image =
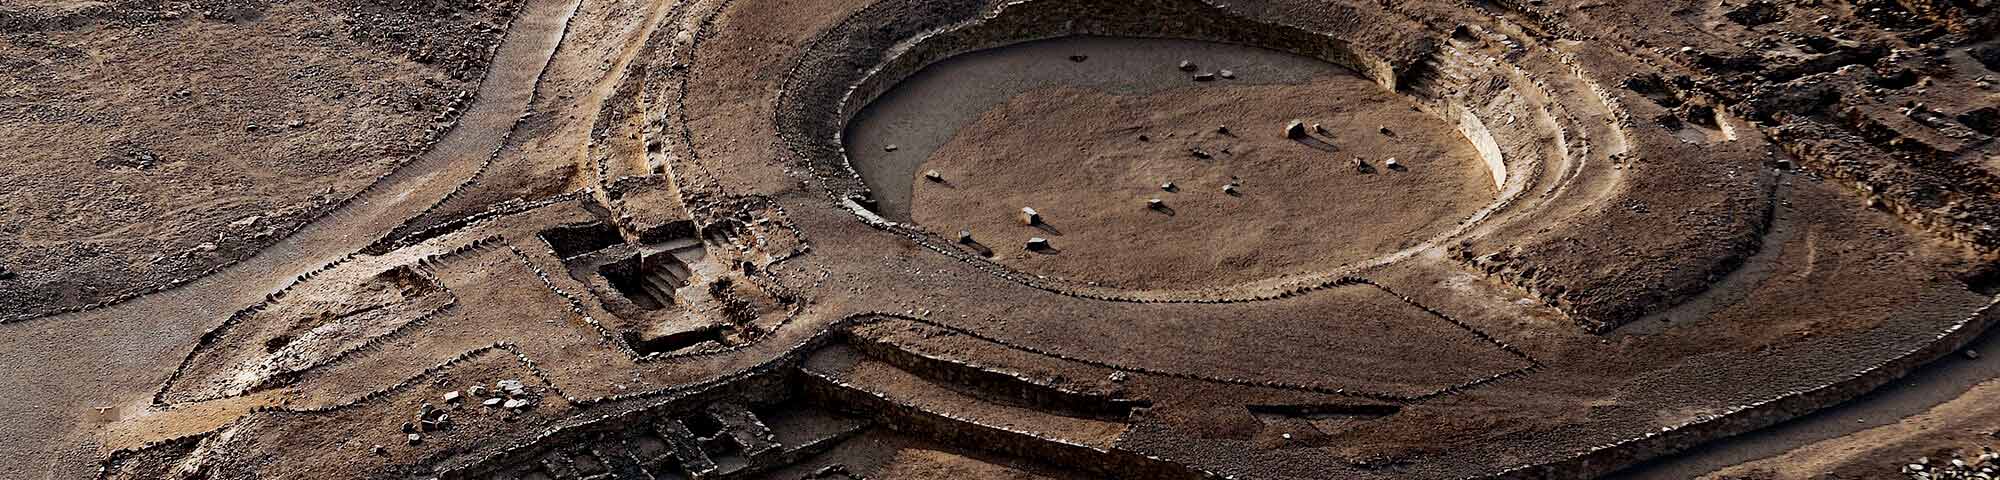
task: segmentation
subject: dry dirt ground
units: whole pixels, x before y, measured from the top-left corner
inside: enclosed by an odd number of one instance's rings
[[[0,478],[1067,479],[1096,478],[1946,478],[1952,468],[1976,471],[2000,424],[1998,369],[1967,351],[1995,321],[2000,277],[2000,44],[1992,2],[1927,0],[1409,2],[1350,0],[770,0],[248,1],[30,1],[0,4],[0,142],[12,163],[0,183],[0,433]]]

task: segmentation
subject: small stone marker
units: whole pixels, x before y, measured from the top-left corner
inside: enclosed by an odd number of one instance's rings
[[[1402,168],[1402,166],[1397,159],[1393,158],[1389,158],[1384,163],[1386,167],[1393,170]]]
[[[961,230],[958,234],[957,241],[961,244],[971,244],[975,243],[972,234],[969,230]]]
[[[1035,209],[1031,207],[1024,207],[1020,210],[1022,211],[1022,220],[1025,225],[1031,225],[1029,226],[1040,224],[1042,221],[1041,217]]]
[[[1162,184],[1160,188],[1164,191],[1169,192],[1177,192],[1178,188],[1176,184],[1170,181]]]
[[[1304,122],[1300,120],[1294,120],[1287,124],[1284,130],[1284,138],[1291,139],[1298,139],[1305,138],[1307,135]]]
[[[1147,200],[1147,207],[1156,210],[1163,209],[1165,205],[1163,200],[1158,198],[1154,198]]]
[[[418,433],[411,433],[407,434],[407,444],[414,445],[418,445],[422,443],[422,435]]]
[[[1228,79],[1234,79],[1235,75],[1233,71],[1229,70],[1221,70],[1217,73],[1221,78]]]
[[[387,449],[383,445],[376,444],[371,447],[371,452],[377,455],[384,455],[387,453]]]
[[[1179,63],[1178,67],[1181,71],[1188,72],[1193,72],[1198,69],[1197,65],[1191,61],[1187,60],[1184,60]]]
[[[1388,136],[1393,136],[1394,134],[1390,128],[1385,126],[1378,127],[1378,132],[1383,135]]]
[[[1218,77],[1213,73],[1200,73],[1202,74],[1197,74],[1192,77],[1195,82],[1212,82]]]
[[[1241,194],[1238,186],[1234,183],[1230,183],[1225,185],[1222,190],[1226,194],[1234,196],[1240,196]]]
[[[448,403],[457,403],[463,400],[463,396],[461,392],[456,390],[454,391],[448,392],[443,396],[443,400]]]
[[[885,152],[893,152],[899,150],[899,146],[894,144],[890,144],[883,147]]]
[[[1324,136],[1331,136],[1331,134],[1322,124],[1318,123],[1312,124],[1312,129],[1314,132]]]
[[[1025,248],[1030,251],[1043,251],[1048,250],[1052,247],[1048,239],[1040,237],[1031,237],[1025,244]]]
[[[936,170],[929,170],[924,175],[926,179],[933,182],[942,183],[944,180],[941,173]]]
[[[1222,125],[1217,127],[1217,132],[1223,134],[1229,134],[1231,129],[1226,125]]]

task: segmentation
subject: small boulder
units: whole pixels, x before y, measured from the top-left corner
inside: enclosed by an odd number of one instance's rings
[[[1030,251],[1044,251],[1049,250],[1053,247],[1048,239],[1040,237],[1031,237],[1025,244],[1025,248]]]
[[[1184,60],[1179,63],[1178,67],[1181,71],[1188,72],[1193,72],[1197,70],[1198,66],[1190,60]]]
[[[1021,210],[1022,214],[1021,218],[1024,224],[1031,226],[1042,223],[1042,218],[1037,210],[1031,207],[1023,207]]]
[[[1288,139],[1301,139],[1306,137],[1307,133],[1304,122],[1300,120],[1294,120],[1287,124],[1284,130],[1284,137]]]

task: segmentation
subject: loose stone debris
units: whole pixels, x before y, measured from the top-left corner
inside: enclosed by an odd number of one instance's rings
[[[1914,480],[1967,480],[1971,479],[1990,480],[2000,476],[2000,454],[1993,451],[1991,447],[1982,447],[1982,453],[1969,460],[1959,457],[1959,453],[1953,452],[1951,460],[1939,462],[1927,457],[1920,457],[1901,467],[1900,472],[1908,478]]]

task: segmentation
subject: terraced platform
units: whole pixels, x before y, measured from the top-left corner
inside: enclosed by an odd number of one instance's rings
[[[499,60],[441,147],[257,255],[159,293],[0,324],[0,361],[23,369],[0,384],[0,404],[34,405],[0,423],[31,438],[0,448],[25,462],[0,476],[131,478],[907,479],[950,478],[1593,478],[1838,404],[1960,350],[1994,322],[1987,162],[1998,149],[1973,100],[1950,96],[1885,118],[1889,98],[1844,107],[1842,94],[1874,87],[1896,58],[1864,49],[1937,49],[1966,69],[1985,24],[1922,9],[1891,22],[1846,7],[1787,5],[1777,27],[1744,24],[1728,6],[1673,1],[1665,11],[1635,4],[1168,0],[527,0],[497,47]],[[1870,38],[1817,41],[1769,59],[1722,50],[1825,15]],[[1664,16],[1717,36],[1669,39],[1619,27]],[[1975,81],[1936,73],[1939,93]]]

